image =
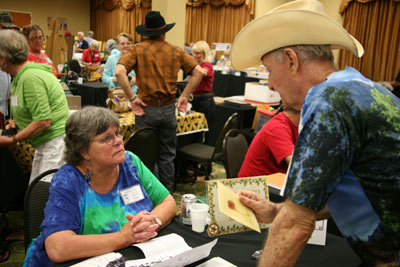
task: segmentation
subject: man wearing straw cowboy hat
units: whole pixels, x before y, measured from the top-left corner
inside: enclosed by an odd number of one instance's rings
[[[231,53],[233,66],[238,70],[263,63],[269,71],[269,87],[279,92],[289,107],[301,111],[301,121],[299,127],[299,135],[288,171],[284,192],[286,199],[283,203],[277,204],[258,197],[255,193],[244,191],[238,192],[241,202],[255,211],[258,221],[266,223],[272,223],[260,262],[261,266],[293,266],[314,229],[316,220],[332,216],[344,236],[366,266],[398,266],[400,242],[400,138],[400,100],[381,86],[365,78],[355,69],[348,67],[340,71],[333,62],[331,48],[342,48],[350,50],[359,58],[363,53],[363,46],[335,21],[325,15],[322,4],[315,0],[301,0],[289,2],[274,9],[246,25],[237,36],[233,44]]]
[[[145,41],[131,46],[125,56],[120,59],[115,71],[118,82],[126,94],[130,101],[135,117],[135,129],[139,129],[146,126],[152,126],[158,130],[160,141],[159,154],[157,163],[158,171],[158,177],[167,188],[172,191],[174,183],[174,165],[173,161],[176,153],[176,130],[177,124],[175,114],[175,102],[177,87],[177,75],[179,70],[183,69],[187,75],[190,71],[192,74],[185,89],[178,99],[178,108],[186,113],[188,98],[191,93],[198,85],[202,79],[201,68],[194,59],[181,48],[177,46],[170,44],[165,41],[165,35],[176,23],[166,24],[164,19],[158,11],[150,11],[145,18],[145,25],[140,25],[136,27],[136,32],[149,38]],[[134,95],[130,87],[127,75],[133,69],[135,70],[138,88],[138,95]]]

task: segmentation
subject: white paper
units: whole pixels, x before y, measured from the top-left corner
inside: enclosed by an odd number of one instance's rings
[[[176,234],[169,234],[169,235],[158,237],[142,243],[134,244],[132,245],[141,249],[143,252],[146,258],[154,258],[167,259],[183,252],[191,249],[182,237]]]
[[[184,252],[168,260],[158,263],[154,264],[153,267],[171,267],[169,266],[180,267],[185,266],[202,259],[208,257],[210,253],[212,248],[214,247],[218,240],[219,239],[215,239],[215,240],[205,244]]]
[[[113,252],[109,253],[91,258],[76,264],[70,266],[73,267],[106,267],[108,263],[118,259],[122,257],[123,256],[119,253],[118,253]]]
[[[316,227],[308,241],[308,244],[320,245],[325,246],[326,242],[327,223],[327,220],[321,220],[316,222]]]
[[[213,257],[213,258],[201,264],[196,266],[197,267],[217,267],[215,266],[222,267],[235,267],[237,266],[227,261],[222,258],[218,257]]]

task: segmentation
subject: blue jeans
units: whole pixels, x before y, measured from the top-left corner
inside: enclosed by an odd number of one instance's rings
[[[158,107],[147,106],[143,108],[145,114],[142,116],[135,116],[135,130],[148,126],[156,128],[158,132],[160,141],[158,158],[156,162],[155,173],[158,178],[168,190],[172,190],[174,186],[175,178],[174,160],[176,155],[176,133],[177,123],[175,113],[175,104]]]
[[[192,105],[192,110],[199,112],[204,113],[207,121],[208,126],[209,130],[214,120],[215,108],[215,104],[214,99],[212,95],[206,95],[208,96],[200,95],[198,96],[194,95],[194,98],[191,103]],[[207,131],[205,135],[205,143],[210,145],[210,131]]]

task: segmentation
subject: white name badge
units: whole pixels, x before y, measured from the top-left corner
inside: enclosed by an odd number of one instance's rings
[[[18,106],[18,103],[17,96],[11,96],[10,102],[11,104],[11,106],[16,107]]]
[[[139,201],[145,198],[142,191],[140,185],[136,185],[129,188],[122,190],[121,193],[120,193],[125,205],[128,205]]]

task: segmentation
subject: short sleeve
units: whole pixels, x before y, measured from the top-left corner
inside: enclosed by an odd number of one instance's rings
[[[44,240],[50,235],[56,232],[67,230],[71,230],[78,234],[79,234],[81,227],[81,216],[79,206],[79,200],[78,191],[80,187],[74,178],[76,175],[71,167],[67,168],[63,167],[54,176],[49,190],[50,194],[45,210],[45,218],[41,226],[41,230],[44,238]]]
[[[187,53],[182,50],[183,57],[182,68],[186,74],[190,73],[197,64],[196,60],[191,56]]]
[[[326,104],[314,100],[314,104],[309,107],[303,109],[302,119],[304,123],[299,135],[292,158],[287,177],[287,183],[285,189],[285,196],[300,205],[317,211],[321,210],[325,205],[330,194],[335,188],[340,181],[350,164],[353,151],[350,149],[352,137],[348,134],[355,131],[351,128],[353,124],[350,117],[343,113]]]
[[[32,119],[36,121],[41,120],[47,120],[51,118],[51,110],[45,82],[41,76],[37,75],[31,75],[30,79],[24,79],[24,99],[26,103],[27,108],[32,115]]]
[[[294,145],[293,140],[292,131],[289,125],[290,121],[285,118],[286,122],[281,121],[271,120],[266,126],[266,137],[263,141],[267,143],[266,147],[269,147],[277,163],[280,164],[284,159],[292,154],[294,149]]]
[[[133,46],[130,46],[127,53],[123,56],[122,56],[118,62],[118,64],[124,65],[127,70],[127,74],[128,73],[133,69],[136,64],[137,60],[136,45],[131,45]]]
[[[143,163],[137,156],[127,150],[126,153],[131,155],[133,158],[132,164],[136,166],[138,171],[138,176],[141,182],[143,187],[149,196],[154,206],[155,206],[162,202],[169,194],[169,192],[160,182],[154,175]]]

